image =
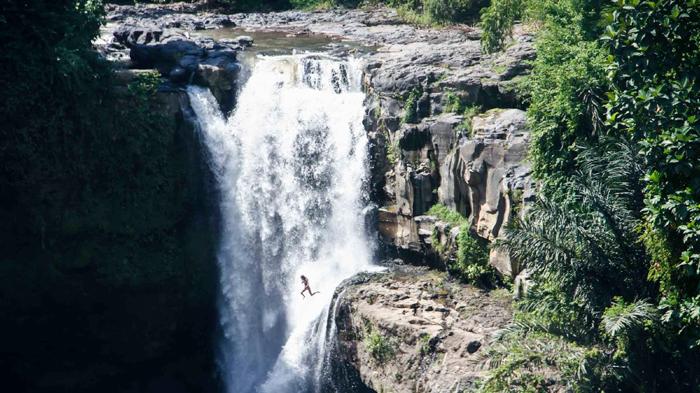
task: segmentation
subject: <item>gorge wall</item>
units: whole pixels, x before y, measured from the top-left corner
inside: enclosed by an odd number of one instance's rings
[[[3,333],[0,360],[6,390],[20,392],[152,392],[217,391],[213,339],[216,328],[216,291],[218,276],[215,261],[217,225],[210,201],[213,193],[199,140],[190,122],[186,94],[165,89],[156,95],[158,112],[169,124],[164,135],[148,135],[149,140],[167,152],[163,158],[171,170],[151,175],[177,187],[155,190],[148,205],[131,206],[123,200],[140,200],[130,193],[143,191],[137,188],[116,190],[107,197],[96,189],[83,210],[74,211],[67,205],[63,226],[49,234],[18,232],[9,244],[4,244],[0,276],[0,321]],[[139,74],[122,72],[115,77],[116,89],[127,89]],[[129,108],[129,95],[117,101],[118,108]],[[92,219],[99,212],[101,219]]]
[[[108,23],[95,46],[117,69],[115,90],[125,92],[157,70],[159,113],[174,124],[163,140],[168,147],[167,162],[176,167],[167,180],[179,185],[158,195],[160,201],[142,212],[160,211],[167,219],[123,232],[90,227],[90,234],[71,232],[47,249],[19,239],[6,259],[25,263],[3,264],[1,308],[8,317],[2,324],[14,336],[39,337],[35,342],[7,340],[1,366],[10,371],[11,383],[30,391],[216,391],[221,389],[214,363],[214,340],[218,332],[216,305],[219,272],[215,264],[219,223],[212,202],[217,198],[185,88],[190,83],[210,88],[224,114],[232,110],[236,99],[237,53],[252,43],[245,37],[215,40],[192,32],[233,26],[303,36],[321,34],[372,48],[362,55],[365,62],[364,85],[368,97],[364,124],[368,133],[371,168],[370,190],[377,207],[377,226],[384,256],[398,256],[413,263],[443,266],[455,252],[438,255],[432,242],[437,227],[443,246],[454,246],[455,228],[425,213],[438,202],[467,216],[475,234],[490,242],[532,196],[533,188],[524,154],[528,138],[521,98],[515,87],[534,55],[530,36],[517,29],[514,42],[504,53],[488,56],[480,52],[478,31],[469,27],[426,29],[405,24],[389,9],[223,15],[189,13],[175,7],[109,6]],[[450,281],[443,273],[407,269],[402,273],[374,276],[345,288],[334,307],[338,364],[349,367],[368,390],[437,391],[470,385],[483,376],[481,355],[494,331],[511,317],[506,295],[485,293]],[[504,255],[492,253],[490,261],[504,275],[515,276],[523,269]],[[339,44],[329,47],[329,53],[347,55],[357,49]]]

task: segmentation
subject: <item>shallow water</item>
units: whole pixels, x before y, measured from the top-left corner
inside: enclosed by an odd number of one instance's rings
[[[337,38],[322,34],[309,33],[305,32],[300,34],[285,31],[267,30],[256,30],[240,28],[224,28],[197,32],[197,34],[217,40],[226,39],[233,39],[240,36],[249,36],[253,38],[255,44],[243,52],[244,54],[265,55],[286,55],[304,53],[349,53],[360,54],[372,51],[374,48],[350,41],[343,41]]]

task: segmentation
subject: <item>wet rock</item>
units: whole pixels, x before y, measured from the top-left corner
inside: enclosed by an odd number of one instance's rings
[[[172,68],[179,66],[185,69],[193,70],[196,66],[197,60],[205,57],[205,51],[192,41],[182,40],[174,40],[164,44],[146,45],[138,44],[131,47],[130,56],[133,63],[133,68],[148,69],[157,69],[163,74],[167,75]]]
[[[188,82],[189,80],[189,75],[188,71],[184,68],[183,67],[175,66],[170,72],[168,76],[169,79],[175,83],[180,84],[184,84]]]
[[[239,36],[235,38],[234,39],[235,42],[244,47],[249,47],[253,45],[254,41],[252,37],[243,35],[244,36]]]

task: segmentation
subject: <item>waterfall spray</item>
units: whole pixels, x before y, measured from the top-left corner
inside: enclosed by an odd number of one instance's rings
[[[190,87],[188,91],[209,154],[211,167],[218,181],[223,228],[218,258],[221,275],[220,315],[223,333],[219,358],[228,392],[243,393],[257,391],[274,393],[311,391],[318,373],[318,362],[323,356],[328,308],[335,288],[344,279],[371,267],[371,253],[363,216],[366,203],[367,137],[362,123],[364,94],[361,89],[361,65],[356,59],[340,60],[316,55],[257,57],[249,78],[240,91],[236,108],[228,120],[223,117],[214,98],[206,88]],[[321,292],[302,299],[300,274],[308,276],[312,290]]]

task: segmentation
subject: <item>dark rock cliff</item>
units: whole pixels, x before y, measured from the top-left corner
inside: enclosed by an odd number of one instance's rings
[[[214,361],[215,333],[218,325],[216,304],[218,281],[216,258],[217,226],[215,192],[199,137],[194,127],[186,93],[180,89],[163,87],[156,95],[158,115],[173,125],[151,142],[166,151],[167,173],[154,174],[175,187],[152,191],[157,196],[141,209],[142,220],[130,219],[140,214],[101,196],[92,197],[95,209],[110,208],[102,222],[84,219],[79,234],[68,226],[72,213],[66,210],[66,224],[47,241],[41,233],[15,231],[3,244],[0,271],[0,367],[4,373],[3,385],[9,392],[219,392]],[[116,77],[116,91],[123,89],[136,77],[136,73],[122,71]],[[115,198],[129,198],[130,189],[117,189]],[[21,221],[22,211],[2,213]],[[118,107],[128,107],[128,103],[117,99]]]

